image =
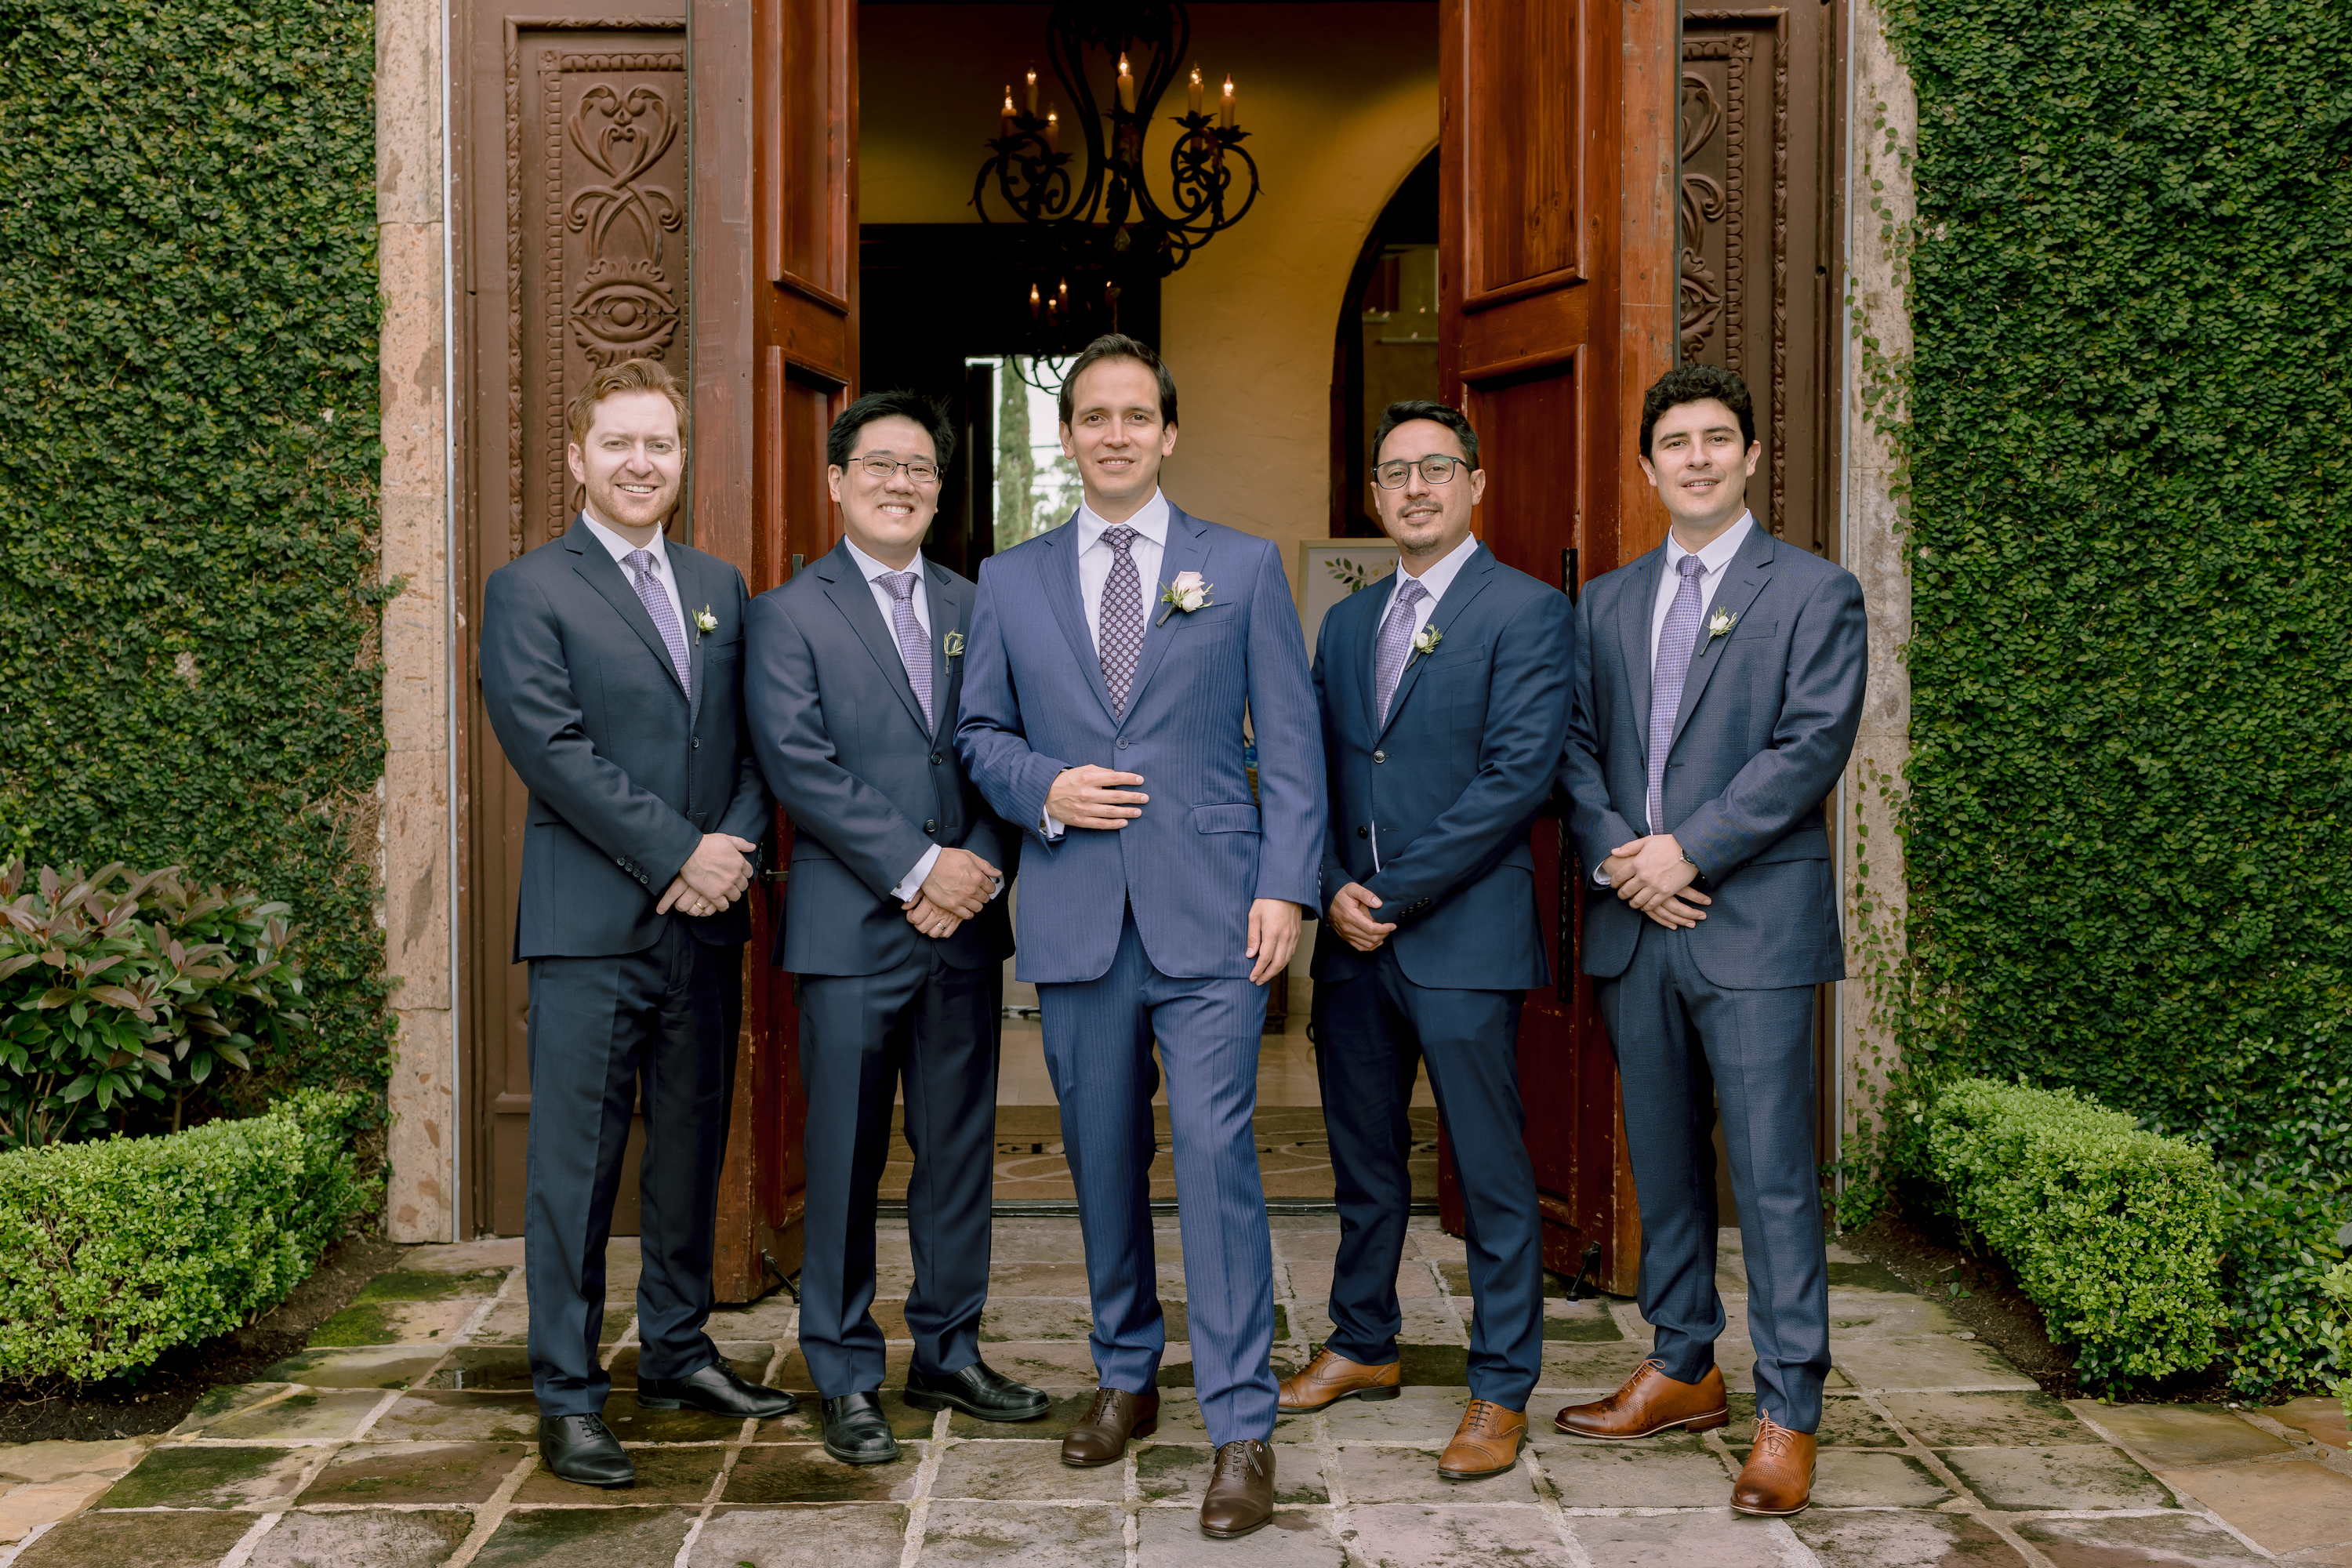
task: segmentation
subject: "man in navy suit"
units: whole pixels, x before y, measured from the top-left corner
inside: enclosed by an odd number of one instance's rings
[[[1814,986],[1844,975],[1836,889],[1822,806],[1851,756],[1864,694],[1868,633],[1862,590],[1852,574],[1759,529],[1742,499],[1759,456],[1748,389],[1732,372],[1688,364],[1666,373],[1646,395],[1640,458],[1673,521],[1664,544],[1588,586],[1577,610],[1583,649],[1562,775],[1580,858],[1591,879],[1581,950],[1617,1058],[1643,1236],[1640,1305],[1654,1331],[1654,1353],[1615,1395],[1559,1413],[1559,1430],[1604,1441],[1725,1426],[1728,1403],[1713,1349],[1727,1320],[1715,1283],[1717,1220],[1709,1102],[1720,1113],[1740,1223],[1758,1406],[1757,1441],[1733,1490],[1732,1507],[1751,1514],[1790,1514],[1808,1505],[1823,1384],[1830,1368],[1823,1219],[1815,1162]]]
[[[750,860],[772,806],[740,730],[744,582],[733,565],[665,537],[664,524],[682,495],[684,396],[661,363],[635,359],[595,372],[569,406],[569,468],[586,501],[570,531],[490,574],[481,620],[480,676],[488,718],[529,795],[513,958],[530,964],[528,1035],[530,1089],[525,1231],[530,1364],[543,1459],[554,1475],[588,1485],[629,1485],[635,1466],[600,1416],[612,1380],[599,1359],[607,1238],[634,1110],[644,1105],[637,1405],[659,1410],[688,1406],[741,1419],[790,1413],[793,1396],[743,1383],[702,1330],[710,1309],[716,1203],[736,1058]]]
[[[1321,750],[1302,634],[1279,556],[1269,542],[1186,515],[1160,494],[1158,470],[1177,439],[1175,384],[1150,347],[1113,334],[1079,354],[1061,393],[1061,442],[1081,472],[1085,501],[1070,521],[984,563],[972,619],[959,742],[976,784],[1003,816],[1029,836],[1019,908],[1019,977],[1038,984],[1046,1055],[1082,1215],[1100,1385],[1091,1411],[1064,1439],[1065,1463],[1107,1465],[1157,1424],[1156,1376],[1165,1340],[1149,1204],[1155,1037],[1166,1076],[1184,1253],[1194,1384],[1215,1457],[1200,1518],[1205,1534],[1240,1536],[1270,1521],[1274,1498],[1271,1248],[1252,1124],[1266,982],[1288,965],[1304,910],[1314,907],[1324,822]],[[1245,764],[1245,715],[1259,747],[1256,799]]]
[[[746,721],[762,773],[795,826],[784,914],[772,961],[798,975],[802,1074],[807,1092],[805,1243],[798,1339],[824,1402],[824,1447],[852,1464],[886,1463],[900,1452],[878,1402],[886,1341],[869,1310],[876,1289],[875,1201],[900,1080],[914,1163],[908,1215],[916,1278],[904,1311],[915,1345],[904,1400],[998,1422],[1036,1419],[1050,1408],[1044,1393],[997,1375],[980,1356],[978,1332],[988,1281],[1003,960],[1013,951],[1003,898],[1013,846],[966,777],[953,745],[973,584],[920,554],[954,437],[936,405],[909,393],[875,393],[852,402],[828,432],[828,482],[845,531],[835,549],[751,604],[747,625]]]
[[[1550,793],[1564,738],[1576,650],[1570,603],[1559,591],[1499,563],[1470,532],[1486,481],[1470,421],[1442,403],[1391,404],[1375,434],[1372,493],[1384,531],[1400,545],[1399,571],[1338,605],[1323,621],[1315,666],[1332,803],[1320,884],[1328,912],[1314,958],[1317,1061],[1343,1227],[1329,1302],[1333,1333],[1307,1369],[1283,1383],[1284,1413],[1318,1411],[1342,1398],[1391,1398],[1399,1387],[1397,1277],[1410,1205],[1408,1109],[1419,1063],[1425,1060],[1464,1195],[1473,1310],[1467,1410],[1439,1466],[1444,1479],[1475,1479],[1512,1467],[1526,1432],[1525,1405],[1540,1374],[1543,1310],[1540,1220],[1517,1079],[1516,1039],[1524,991],[1550,982],[1535,900],[1528,827]]]

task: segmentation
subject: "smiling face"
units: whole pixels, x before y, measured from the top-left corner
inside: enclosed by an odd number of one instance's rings
[[[1400,489],[1383,489],[1375,479],[1371,489],[1383,531],[1400,545],[1405,570],[1417,575],[1423,566],[1436,563],[1459,545],[1471,531],[1474,509],[1484,494],[1486,471],[1457,466],[1447,483],[1433,484],[1424,475],[1417,459],[1438,457],[1466,464],[1466,452],[1456,432],[1435,421],[1423,419],[1402,423],[1390,433],[1373,459],[1375,470],[1402,462],[1412,462]]]
[[[642,546],[675,508],[680,496],[684,458],[677,410],[667,396],[654,390],[618,392],[596,404],[584,440],[569,445],[566,457],[572,477],[583,487],[587,509],[595,518]]]
[[[1178,429],[1161,419],[1158,377],[1150,367],[1132,358],[1103,358],[1085,368],[1071,385],[1072,420],[1059,428],[1064,454],[1077,462],[1088,508],[1109,522],[1118,522],[1132,515],[1156,491],[1161,461],[1173,451]]]
[[[1722,401],[1707,398],[1675,405],[1660,415],[1654,427],[1651,451],[1640,460],[1675,523],[1675,531],[1688,542],[1705,542],[1742,515],[1747,480],[1756,470],[1762,445],[1746,443],[1736,414]]]
[[[868,421],[853,437],[849,465],[828,467],[830,494],[840,508],[847,533],[858,549],[897,570],[904,570],[912,560],[936,514],[940,489],[933,437],[913,419],[893,414]],[[936,474],[928,483],[915,480],[904,467],[894,467],[886,479],[866,472],[867,459],[896,464],[921,463],[932,466]]]

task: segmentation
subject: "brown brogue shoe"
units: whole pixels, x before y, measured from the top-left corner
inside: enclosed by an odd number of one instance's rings
[[[1353,1363],[1325,1347],[1320,1347],[1306,1370],[1281,1380],[1277,1409],[1282,1415],[1318,1412],[1345,1398],[1377,1401],[1397,1398],[1401,1391],[1401,1361],[1375,1366]]]
[[[1266,1442],[1245,1439],[1226,1443],[1216,1449],[1213,1462],[1213,1474],[1201,1503],[1201,1533],[1225,1540],[1248,1534],[1270,1521],[1274,1510],[1275,1453]]]
[[[1441,1457],[1439,1473],[1442,1479],[1457,1481],[1476,1479],[1500,1473],[1514,1467],[1528,1426],[1524,1412],[1508,1410],[1490,1401],[1472,1400],[1454,1437]]]
[[[1754,1447],[1735,1485],[1731,1504],[1736,1510],[1751,1515],[1781,1516],[1797,1513],[1808,1506],[1815,1466],[1816,1438],[1812,1434],[1791,1432],[1759,1412]]]
[[[1615,1394],[1600,1401],[1564,1407],[1557,1415],[1554,1426],[1561,1433],[1594,1440],[1626,1441],[1646,1437],[1676,1426],[1694,1433],[1723,1427],[1729,1420],[1727,1389],[1718,1368],[1711,1367],[1696,1384],[1681,1383],[1665,1375],[1655,1359],[1647,1359]]]
[[[1061,1447],[1062,1463],[1077,1468],[1095,1468],[1119,1460],[1129,1439],[1149,1436],[1155,1431],[1160,1399],[1155,1388],[1139,1394],[1105,1386],[1099,1387],[1087,1415],[1065,1435]]]

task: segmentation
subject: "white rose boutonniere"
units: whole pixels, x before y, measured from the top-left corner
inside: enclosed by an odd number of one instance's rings
[[[1170,616],[1181,610],[1188,615],[1213,605],[1213,585],[1206,584],[1197,571],[1186,571],[1178,574],[1172,583],[1164,586],[1160,601],[1168,606],[1154,626],[1164,624]]]
[[[719,623],[709,605],[707,605],[694,615],[694,620],[698,629],[698,641],[702,635],[717,631]]]
[[[961,655],[965,648],[965,637],[961,631],[950,630],[944,640],[944,651],[946,658],[952,659]]]
[[[1424,626],[1413,636],[1411,645],[1413,654],[1418,657],[1426,657],[1433,654],[1442,640],[1442,632],[1433,625]]]
[[[1710,644],[1715,638],[1729,635],[1739,618],[1738,615],[1717,608],[1708,621],[1708,640]]]

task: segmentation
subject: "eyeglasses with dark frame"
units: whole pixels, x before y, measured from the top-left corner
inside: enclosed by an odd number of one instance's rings
[[[900,461],[877,454],[852,458],[849,461],[862,468],[867,476],[878,481],[887,482],[902,468],[911,481],[919,485],[938,483],[942,472],[936,463],[923,459]]]
[[[1450,482],[1457,469],[1466,466],[1466,459],[1445,456],[1429,456],[1417,459],[1395,460],[1381,464],[1373,471],[1374,481],[1383,489],[1394,490],[1404,487],[1412,471],[1417,468],[1425,482],[1432,485],[1443,485]]]

